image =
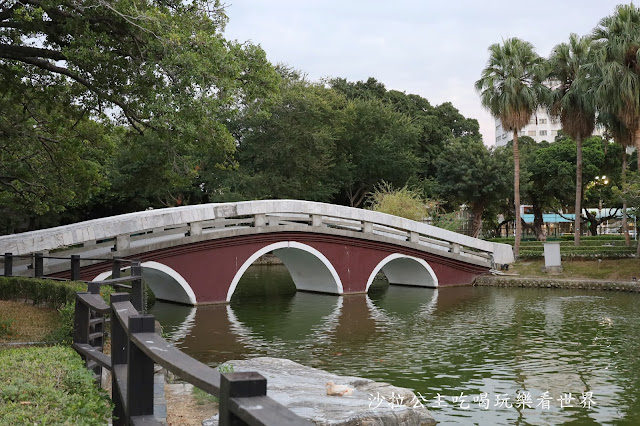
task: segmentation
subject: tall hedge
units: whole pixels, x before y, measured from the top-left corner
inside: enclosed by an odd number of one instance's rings
[[[66,303],[74,301],[76,292],[87,290],[87,285],[81,282],[67,281],[57,281],[46,279],[39,279],[23,277],[4,277],[0,276],[0,300],[27,300],[32,301],[34,305],[44,304],[53,308],[59,308]]]

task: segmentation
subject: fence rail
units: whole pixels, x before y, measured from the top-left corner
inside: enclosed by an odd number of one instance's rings
[[[73,348],[84,358],[87,367],[99,377],[104,367],[112,372],[112,399],[114,403],[113,425],[152,425],[161,424],[153,415],[154,367],[156,363],[197,387],[219,398],[219,422],[220,426],[237,425],[271,425],[275,426],[312,425],[310,423],[266,395],[267,380],[256,372],[221,373],[194,359],[176,348],[155,331],[155,319],[153,315],[141,314],[143,301],[127,293],[113,293],[108,305],[99,294],[101,285],[119,284],[124,281],[131,281],[133,289],[142,288],[139,264],[132,266],[132,276],[90,283],[88,292],[76,293]],[[103,345],[106,334],[105,324],[111,324],[111,355],[103,354]]]

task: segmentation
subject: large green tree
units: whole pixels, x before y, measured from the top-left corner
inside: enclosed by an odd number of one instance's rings
[[[509,165],[501,151],[492,150],[486,147],[480,139],[465,141],[455,139],[448,143],[438,156],[436,161],[437,175],[437,186],[440,197],[455,207],[464,204],[468,205],[472,212],[473,218],[471,233],[472,237],[478,237],[482,226],[482,220],[484,211],[493,204],[507,198],[510,187],[509,181],[511,177],[508,169]]]
[[[392,107],[376,99],[355,99],[350,104],[346,131],[339,145],[340,162],[346,165],[346,173],[342,179],[343,189],[350,206],[357,207],[362,205],[368,195],[378,183],[385,181],[397,187],[404,185],[409,179],[417,174],[420,168],[420,162],[416,152],[418,145],[419,129],[413,125],[409,116],[395,111]]]
[[[213,199],[246,198],[289,198],[328,202],[340,191],[346,171],[339,159],[340,146],[347,125],[348,103],[344,96],[320,84],[312,83],[301,78],[283,78],[280,98],[270,110],[270,114],[249,114],[238,123],[236,133],[239,143],[236,158],[238,169],[226,171],[224,182],[215,182],[215,174],[204,175],[206,190],[214,195]]]
[[[0,88],[6,99],[14,99],[28,87],[28,101],[37,101],[41,122],[58,123],[48,127],[47,132],[52,139],[69,141],[68,136],[84,120],[92,120],[99,126],[122,125],[125,131],[118,133],[118,155],[127,155],[122,168],[117,171],[121,189],[143,184],[141,191],[148,193],[153,205],[177,204],[184,187],[197,178],[196,172],[205,162],[209,165],[222,164],[235,148],[235,142],[226,125],[238,113],[263,107],[277,89],[277,76],[259,46],[227,41],[222,34],[227,20],[223,7],[218,1],[123,0],[54,1],[50,0],[0,1]],[[1,143],[13,152],[15,157],[4,157],[3,162],[29,157],[30,151],[13,135],[4,134]],[[23,126],[23,138],[39,142],[39,150],[47,150],[35,127]],[[49,166],[65,174],[74,173],[54,156],[44,157]],[[16,175],[3,178],[3,189],[19,196]]]
[[[576,141],[576,170],[574,243],[577,247],[580,243],[581,229],[581,220],[580,215],[583,190],[582,170],[583,166],[582,141],[594,132],[596,109],[590,85],[589,75],[585,70],[585,65],[592,61],[591,39],[587,37],[580,37],[572,33],[568,43],[562,43],[554,47],[549,60],[550,73],[549,77],[554,87],[550,104],[552,113],[559,116],[562,124],[562,130]]]
[[[613,115],[623,125],[633,141],[637,151],[640,151],[640,23],[640,9],[633,4],[617,5],[615,13],[602,19],[592,33],[596,55],[587,70],[594,78],[593,88],[599,108],[603,113]],[[636,161],[640,170],[640,155]]]
[[[514,253],[518,257],[522,230],[520,219],[520,161],[518,147],[518,131],[525,126],[540,104],[545,95],[546,89],[542,82],[545,77],[545,71],[544,60],[536,54],[533,46],[527,42],[514,37],[506,40],[501,44],[494,44],[489,47],[490,55],[486,66],[481,73],[481,77],[475,84],[476,89],[480,94],[482,104],[490,111],[492,115],[500,120],[505,129],[514,133],[513,144],[514,172],[514,197],[516,228],[515,236]]]
[[[343,93],[351,100],[377,100],[389,106],[395,111],[410,117],[412,123],[418,130],[418,142],[416,154],[421,162],[417,177],[421,179],[432,178],[436,172],[434,162],[438,155],[451,138],[479,138],[480,134],[477,120],[464,117],[449,101],[437,106],[432,106],[427,99],[415,94],[409,94],[395,90],[387,90],[384,85],[372,77],[364,81],[350,82],[345,79],[336,78],[329,81],[330,86]]]
[[[104,168],[114,146],[109,127],[88,118],[81,107],[73,104],[70,86],[60,85],[53,86],[35,85],[26,77],[20,84],[0,86],[0,179],[0,233],[10,233],[41,226],[53,226],[57,222],[51,220],[64,210],[82,205],[107,185]]]

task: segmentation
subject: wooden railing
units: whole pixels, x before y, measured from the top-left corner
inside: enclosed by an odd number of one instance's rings
[[[80,281],[80,267],[82,261],[112,261],[112,279],[87,282],[87,292],[76,293],[74,324],[73,347],[82,357],[87,368],[92,371],[99,383],[103,368],[109,369],[112,377],[113,425],[149,425],[162,424],[153,415],[154,367],[156,363],[197,387],[219,398],[219,422],[220,426],[233,425],[312,425],[310,423],[266,395],[267,379],[255,372],[221,373],[194,359],[176,348],[155,331],[155,316],[143,314],[144,296],[141,265],[138,260],[83,258],[76,254],[69,258],[46,256],[41,253],[17,256],[9,253],[0,256],[4,258],[4,276],[12,276],[14,259],[27,259],[32,261],[33,277],[51,279],[43,275],[43,264],[46,258],[70,261],[71,280]],[[116,288],[126,288],[129,293],[112,293],[109,306],[100,294],[101,287],[106,285]],[[104,354],[104,342],[111,336],[111,355]],[[130,276],[121,277],[121,268],[127,264],[131,265]]]
[[[103,367],[112,372],[112,399],[114,403],[113,425],[151,425],[160,423],[153,415],[154,367],[156,363],[197,387],[219,398],[219,422],[220,426],[235,425],[312,425],[310,423],[266,395],[267,380],[256,372],[221,373],[192,358],[176,348],[155,331],[155,319],[153,315],[141,314],[141,303],[132,301],[128,293],[112,293],[109,306],[100,295],[100,286],[130,280],[134,289],[141,278],[135,269],[130,277],[120,278],[91,283],[88,292],[77,293],[76,299],[73,346],[86,362],[88,367],[98,375]],[[102,353],[105,317],[110,317],[111,331],[111,355]]]

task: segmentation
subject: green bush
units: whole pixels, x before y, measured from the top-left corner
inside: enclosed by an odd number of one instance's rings
[[[64,303],[75,301],[75,293],[81,291],[86,291],[87,287],[86,283],[71,281],[60,281],[22,277],[0,277],[0,299],[5,300],[28,300],[32,301],[34,305],[44,304],[49,307],[56,308],[60,308]]]
[[[75,302],[68,302],[58,309],[60,319],[59,326],[48,335],[45,337],[45,341],[59,344],[70,345],[73,340],[74,319],[75,313]]]
[[[22,348],[0,351],[0,384],[0,418],[3,424],[68,424],[101,425],[107,424],[111,416],[112,406],[106,391],[96,387],[91,374],[85,367],[78,354],[69,347],[53,346],[54,347]]]
[[[600,241],[605,240],[609,241],[610,240],[625,240],[624,235],[597,235],[595,236],[581,236],[581,242],[583,241],[596,240]],[[562,235],[561,238],[564,241],[573,241],[575,236],[571,235]]]
[[[369,195],[368,202],[372,210],[397,216],[417,221],[421,221],[430,215],[429,209],[427,208],[428,202],[416,191],[410,189],[406,186],[400,189],[394,189],[390,183],[383,182],[376,186],[374,192]]]
[[[4,319],[0,316],[0,337],[8,337],[12,335],[13,330],[12,330],[15,323],[16,322],[12,319]]]

